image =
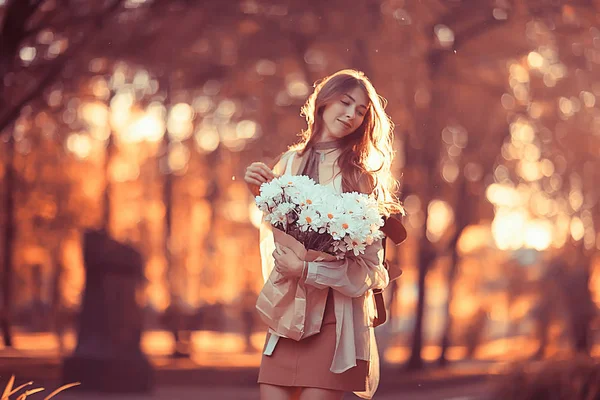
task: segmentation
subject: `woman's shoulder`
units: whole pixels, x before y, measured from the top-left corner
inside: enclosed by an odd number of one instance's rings
[[[298,150],[291,148],[286,151],[282,153],[279,159],[274,168],[274,172],[277,174],[283,174],[290,159],[295,157],[298,151]]]
[[[282,158],[284,158],[287,160],[291,157],[293,157],[297,155],[298,151],[297,149],[291,148],[285,152],[283,153]]]

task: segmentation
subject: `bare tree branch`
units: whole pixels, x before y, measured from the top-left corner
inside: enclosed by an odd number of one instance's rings
[[[105,9],[105,12],[96,15],[91,26],[88,31],[79,42],[73,45],[49,67],[48,72],[34,85],[32,89],[25,94],[12,106],[0,114],[0,133],[18,118],[19,112],[21,108],[41,94],[55,79],[63,69],[67,62],[74,58],[89,41],[94,39],[94,34],[98,32],[102,27],[103,22],[119,9],[121,5],[125,0],[115,0],[110,6]],[[3,108],[7,108],[5,104]]]

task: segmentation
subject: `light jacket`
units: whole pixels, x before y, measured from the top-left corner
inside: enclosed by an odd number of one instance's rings
[[[389,276],[384,266],[382,242],[380,240],[365,248],[364,255],[347,257],[343,260],[328,262],[308,262],[305,283],[321,289],[332,288],[336,321],[336,339],[335,350],[330,370],[335,373],[341,373],[357,365],[355,360],[365,360],[369,362],[369,373],[366,391],[354,393],[362,398],[371,399],[379,383],[379,361],[373,326],[373,320],[376,315],[372,289],[385,288],[389,282]],[[272,254],[275,249],[272,233],[267,224],[263,223],[260,236],[260,249],[263,271],[265,282],[275,264]],[[341,194],[341,174],[337,173],[337,159],[322,163],[319,170],[322,184],[330,185]],[[295,152],[287,152],[274,168],[274,172],[279,175],[285,173],[290,174],[299,167],[300,159]],[[270,338],[265,348],[265,354],[270,355],[276,347],[279,336],[270,330]],[[326,296],[321,296],[323,304],[314,303],[307,313],[320,312],[325,308]]]

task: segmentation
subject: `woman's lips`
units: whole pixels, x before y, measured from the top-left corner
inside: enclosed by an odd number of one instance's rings
[[[338,119],[339,122],[342,123],[342,126],[343,124],[346,128],[351,129],[352,126],[348,123],[344,121]]]

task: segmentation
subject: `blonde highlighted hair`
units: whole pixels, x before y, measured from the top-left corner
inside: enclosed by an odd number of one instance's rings
[[[378,200],[385,215],[405,213],[396,195],[399,186],[390,169],[394,158],[393,141],[394,124],[385,112],[386,100],[378,95],[373,85],[362,72],[350,69],[345,69],[328,76],[315,84],[315,88],[302,108],[301,114],[307,119],[307,129],[302,132],[300,142],[290,147],[303,155],[319,141],[323,128],[323,112],[326,106],[339,99],[347,92],[358,87],[364,90],[369,102],[362,124],[352,133],[341,139],[341,154],[337,160],[342,176],[342,185],[345,192],[353,191],[373,194]]]

